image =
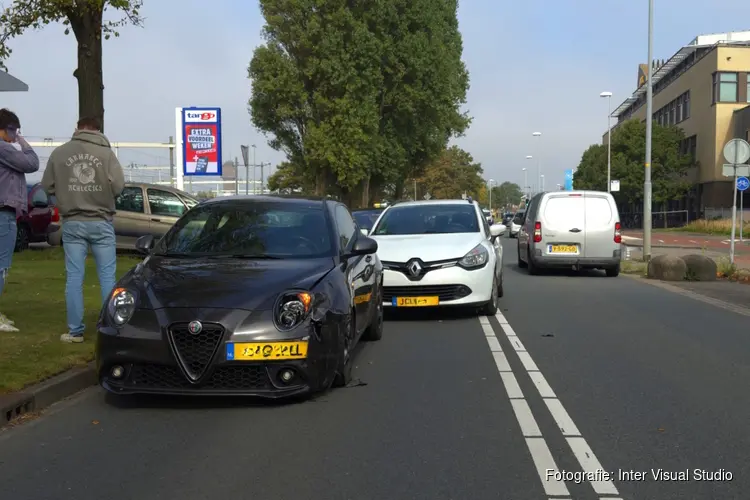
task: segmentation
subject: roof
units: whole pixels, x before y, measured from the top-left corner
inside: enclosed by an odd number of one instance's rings
[[[0,91],[7,92],[25,92],[29,90],[28,85],[5,71],[0,70]]]
[[[308,202],[324,202],[328,200],[322,197],[314,196],[277,195],[232,195],[213,198],[205,200],[203,203],[227,202],[258,202],[279,203],[283,202],[295,204],[302,204]],[[337,200],[329,200],[334,202]]]
[[[695,38],[688,44],[679,49],[667,62],[653,70],[651,78],[653,86],[672,71],[686,58],[700,48],[731,44],[746,45],[750,42],[750,31],[745,31],[741,32],[732,32],[716,34],[700,35]],[[613,112],[611,116],[618,117],[642,96],[647,92],[648,86],[648,82],[640,87],[628,98],[619,105]]]
[[[405,201],[392,205],[400,207],[403,206],[426,205],[444,205],[467,204],[469,203],[468,198],[467,200],[461,199],[441,199],[439,200],[427,200]]]

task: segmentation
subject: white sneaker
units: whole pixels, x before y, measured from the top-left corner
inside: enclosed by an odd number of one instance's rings
[[[0,321],[0,332],[17,332],[20,330],[12,325],[12,324],[5,322]]]
[[[60,337],[61,342],[68,343],[81,343],[85,340],[84,339],[82,335],[75,336],[68,333],[64,334],[63,333]]]
[[[10,325],[14,325],[16,323],[5,316],[3,313],[0,313],[0,323],[6,323]]]

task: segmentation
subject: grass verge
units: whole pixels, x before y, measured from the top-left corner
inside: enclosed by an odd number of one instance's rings
[[[691,222],[685,226],[677,228],[670,229],[670,231],[695,233],[722,236],[731,236],[732,219],[700,220]],[[736,230],[737,231],[736,236],[739,237],[739,220],[738,222]],[[744,227],[750,230],[750,224],[746,223]]]
[[[633,274],[642,276],[646,276],[647,272],[647,264],[640,260],[628,260],[621,262],[621,272],[627,274]]]
[[[14,321],[20,331],[15,333],[0,332],[0,394],[15,391],[55,375],[75,366],[83,365],[93,359],[96,323],[101,307],[101,297],[93,257],[87,259],[84,287],[85,319],[87,340],[81,344],[65,344],[59,341],[60,335],[67,332],[66,320],[64,255],[61,248],[40,250],[28,250],[14,255],[13,262],[0,303],[0,310]],[[138,263],[140,259],[134,256],[118,256],[117,269],[118,278]]]

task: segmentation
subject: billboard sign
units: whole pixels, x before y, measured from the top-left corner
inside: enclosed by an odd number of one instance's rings
[[[190,108],[182,108],[182,124],[181,128],[183,137],[183,176],[222,176],[221,133],[221,108],[202,108],[192,107]]]
[[[564,186],[564,190],[568,191],[572,191],[573,189],[573,169],[567,169],[566,171],[565,169]]]

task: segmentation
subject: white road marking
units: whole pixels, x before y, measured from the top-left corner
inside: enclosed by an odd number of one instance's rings
[[[479,318],[480,324],[485,325],[490,325],[490,322],[488,317],[486,316],[479,316]]]
[[[524,437],[542,437],[542,434],[527,402],[525,399],[515,399],[510,401]]]
[[[486,337],[495,337],[495,334],[493,329],[491,325],[487,324],[482,324],[481,326],[484,332]]]
[[[491,337],[487,336],[486,339],[491,351],[494,352],[502,352],[502,349],[500,345],[499,340],[495,337]]]
[[[693,243],[697,244],[698,242],[694,240],[687,240],[691,243]]]
[[[601,464],[540,370],[502,313],[498,311],[495,315],[507,339],[513,347],[522,365],[538,391],[574,455],[584,471],[591,473],[596,478],[596,470],[603,470]],[[531,437],[532,433],[539,429],[538,425],[512,371],[501,371],[501,376],[518,421],[538,471],[547,495],[560,496],[569,495],[564,481],[547,481],[546,469],[560,470],[554,465],[554,460],[544,438],[540,432],[539,437]],[[597,495],[620,495],[612,480],[602,481],[589,481]],[[509,364],[504,352],[502,354],[503,367]],[[501,365],[498,361],[497,352],[493,352],[499,370]],[[511,398],[511,393],[520,395],[517,399]],[[622,500],[614,498],[606,500]]]
[[[490,338],[486,337],[505,389],[515,414],[518,423],[525,440],[546,495],[550,495],[558,497],[571,495],[564,481],[547,480],[547,470],[559,470],[537,423],[504,353],[492,350],[493,345]],[[484,329],[486,323],[482,321],[480,316],[480,323]]]
[[[658,241],[661,243],[664,243],[664,240],[659,239]]]

